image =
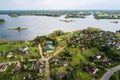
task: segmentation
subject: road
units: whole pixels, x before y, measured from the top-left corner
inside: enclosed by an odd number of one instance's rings
[[[0,63],[1,64],[5,64],[12,63],[10,64],[15,63],[20,62],[18,61],[8,61],[10,62],[6,62]]]
[[[47,80],[48,80],[52,79],[50,77],[50,73],[49,64],[49,60],[53,57],[51,56],[47,58],[45,58],[46,60],[46,72]],[[54,57],[55,56],[67,46],[68,45],[64,46],[65,47],[58,49],[60,50],[56,50],[58,51],[54,53]]]
[[[50,74],[49,63],[48,59],[46,59],[46,72],[47,80],[50,80]]]
[[[20,61],[7,61],[9,62],[4,62],[0,63],[1,64],[6,64],[11,63],[11,64],[19,62]],[[36,61],[38,59],[29,59],[28,61],[33,62],[31,61]],[[40,59],[40,60],[45,61],[44,59]]]
[[[39,51],[41,56],[41,59],[38,60],[46,61],[46,65],[45,69],[46,67],[46,72],[47,80],[50,80],[51,79],[50,76],[49,61],[52,57],[53,56],[51,56],[47,58],[46,58],[43,56],[41,44],[38,44]],[[63,47],[58,50],[54,53],[54,57],[55,56],[67,46],[67,45]],[[13,63],[20,62],[18,61],[8,61],[10,62],[6,62],[0,63],[0,64],[4,64]],[[36,61],[38,59],[29,59],[28,61],[33,62],[31,61]]]
[[[112,75],[113,73],[120,70],[120,65],[115,67],[114,67],[111,69],[107,71],[107,73],[103,76],[101,80],[109,80],[109,79]]]

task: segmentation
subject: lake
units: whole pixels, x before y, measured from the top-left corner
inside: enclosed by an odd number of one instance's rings
[[[115,24],[116,23],[111,23],[111,21],[116,21],[116,20],[110,19],[104,19],[98,20],[94,19],[92,15],[85,18],[73,18],[74,22],[64,23],[66,22],[58,21],[62,18],[60,17],[55,17],[39,16],[21,16],[14,18],[11,17],[7,15],[0,15],[0,19],[4,19],[7,21],[3,24],[0,24],[0,39],[15,40],[29,40],[33,39],[37,36],[39,36],[43,35],[48,34],[55,30],[72,31],[77,30],[84,29],[88,27],[97,27],[102,29],[106,31],[111,31],[115,32],[115,31],[120,29],[120,25],[120,20],[117,20],[119,23]],[[23,27],[28,28],[28,30],[22,31],[18,32],[20,31],[8,30],[8,28],[12,28],[14,27]]]

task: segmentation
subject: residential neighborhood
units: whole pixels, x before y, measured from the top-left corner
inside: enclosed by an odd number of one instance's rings
[[[68,80],[72,79],[75,80],[81,78],[81,80],[97,80],[101,79],[104,74],[102,73],[106,73],[108,69],[114,66],[118,63],[119,57],[116,56],[120,49],[119,48],[120,37],[119,36],[120,34],[116,33],[108,32],[101,30],[97,28],[88,28],[83,30],[79,31],[70,32],[66,34],[56,35],[57,31],[53,34],[50,34],[49,37],[43,36],[38,37],[32,41],[11,42],[10,41],[8,45],[7,43],[5,48],[9,47],[8,51],[7,49],[4,50],[0,49],[1,58],[0,69],[0,74],[4,73],[13,76],[7,76],[6,78],[12,79],[16,79],[18,77],[22,80]],[[1,41],[1,45],[0,47],[1,49],[3,45],[4,46]],[[85,77],[81,76],[83,75],[87,75]],[[13,45],[10,48],[9,45]],[[6,58],[3,61],[2,59]],[[0,79],[2,79],[1,75]],[[57,38],[55,39],[52,38]],[[114,52],[113,50],[114,47]],[[111,51],[112,53],[109,52]]]

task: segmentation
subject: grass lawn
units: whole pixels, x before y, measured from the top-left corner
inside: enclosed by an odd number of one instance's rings
[[[12,61],[19,60],[20,60],[22,55],[21,55],[16,52],[17,50],[16,51],[17,47],[22,48],[26,46],[30,47],[29,48],[29,54],[27,55],[23,55],[23,59],[27,58],[30,59],[40,58],[40,56],[38,46],[32,46],[32,42],[20,41],[0,41],[0,51],[4,52],[3,53],[2,57],[1,55],[0,58],[0,62]],[[13,57],[8,59],[7,57],[6,59],[6,57],[8,53],[8,52],[12,52],[13,53]]]
[[[70,61],[68,57],[67,62],[71,65],[67,66],[63,67],[65,66],[56,67],[58,66],[50,66],[55,68],[51,68],[51,71],[54,72],[54,71],[61,72],[66,72],[67,74],[69,73],[65,70],[71,66],[72,66],[72,67],[77,65],[80,64],[89,62],[88,57],[90,56],[94,56],[100,54],[100,52],[97,48],[93,48],[95,47],[89,49],[83,50],[81,50],[81,49],[77,47],[75,48],[71,47],[67,47],[66,49],[72,57],[70,58],[72,58]],[[84,71],[81,69],[80,69],[76,71],[75,76],[75,80],[80,80],[78,79],[83,80],[90,80],[93,76],[88,73],[89,72]],[[58,58],[60,58],[59,54],[58,56],[57,54]],[[59,53],[62,54],[62,52]],[[67,57],[66,55],[65,57]]]
[[[90,80],[91,79],[91,75],[86,72],[80,71],[78,70],[76,73],[76,74],[75,78],[76,76],[75,80],[79,80],[77,79],[84,80]]]
[[[31,71],[29,70],[23,71],[16,73],[11,73],[11,70],[14,69],[15,65],[14,64],[10,64],[12,65],[8,66],[7,70],[4,72],[0,72],[0,80],[23,80],[23,76],[24,77],[29,74],[35,79],[32,80],[36,80],[36,78],[41,77],[45,80],[46,80],[45,71],[46,73],[45,68],[46,67],[41,68],[42,70],[42,74],[43,72],[42,76],[41,74],[38,75],[34,69]],[[29,68],[31,68],[32,64],[32,62],[23,62],[22,61],[21,66],[25,65]]]
[[[36,76],[36,73],[32,71],[26,71],[18,73],[13,74],[15,73],[11,73],[11,70],[14,69],[14,64],[10,64],[12,65],[8,66],[7,70],[5,72],[1,72],[0,75],[0,80],[23,80],[23,76],[24,77],[29,74],[33,75],[31,76]],[[29,64],[25,64],[29,67],[30,64],[31,66],[31,63],[27,63]]]

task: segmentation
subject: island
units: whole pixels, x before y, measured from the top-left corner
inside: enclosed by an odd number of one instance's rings
[[[120,23],[117,21],[113,21],[110,23]]]
[[[65,18],[85,18],[85,16],[77,14],[73,14],[69,15],[66,15]]]
[[[8,30],[16,30],[21,31],[29,29],[27,28],[18,27],[16,28],[8,28]]]
[[[61,19],[58,21],[67,22],[65,23],[73,22],[73,20],[65,19]]]
[[[120,14],[116,12],[117,13],[104,12],[97,12],[95,13],[94,14],[94,18],[97,19],[120,19]]]
[[[20,16],[17,14],[9,14],[10,17],[14,17],[15,18]]]
[[[4,19],[0,19],[0,23],[4,23],[6,21]]]

